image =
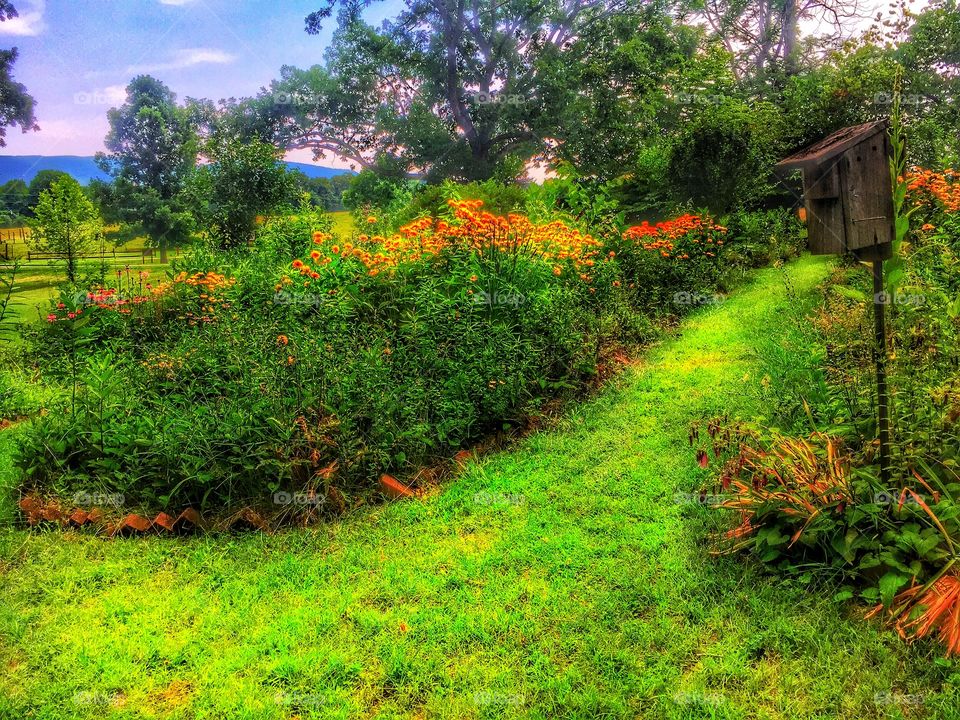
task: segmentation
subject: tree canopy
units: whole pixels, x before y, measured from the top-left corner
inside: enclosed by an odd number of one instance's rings
[[[18,125],[24,133],[38,129],[35,116],[35,100],[28,92],[25,86],[13,79],[13,67],[19,56],[18,48],[0,50],[0,148],[6,145],[6,131],[8,127]],[[19,16],[15,8],[9,0],[0,0],[0,23]]]

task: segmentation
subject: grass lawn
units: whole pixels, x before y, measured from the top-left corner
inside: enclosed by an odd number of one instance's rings
[[[862,608],[832,602],[832,588],[812,588],[764,575],[742,560],[709,558],[704,539],[711,526],[704,510],[678,502],[675,493],[695,489],[702,477],[686,441],[689,421],[726,410],[744,417],[759,416],[757,342],[805,310],[785,292],[782,270],[768,269],[744,290],[687,320],[677,338],[654,348],[593,400],[571,409],[557,428],[530,437],[516,449],[481,459],[427,500],[360,509],[336,524],[279,534],[111,541],[83,534],[0,529],[0,718],[805,718],[960,717],[956,699],[943,693],[957,679],[954,663],[939,662],[935,644],[904,645],[894,634],[860,618]],[[794,288],[809,298],[829,265],[808,257],[787,268]],[[0,471],[11,484],[6,458],[14,430],[0,433]]]
[[[39,317],[38,309],[45,312],[49,306],[49,301],[56,297],[56,287],[63,279],[62,267],[47,261],[35,261],[24,264],[18,278],[12,314],[18,320],[35,320]],[[113,268],[129,268],[133,271],[147,270],[156,278],[164,278],[170,266],[158,262],[130,262],[130,257],[114,261],[108,257],[108,264]],[[351,236],[355,226],[352,215],[348,211],[330,212],[333,222],[333,232],[344,238]],[[118,248],[119,251],[136,251],[145,247],[145,238],[137,238]],[[99,260],[81,261],[81,273],[98,268]],[[15,257],[25,256],[27,246],[17,245],[23,252],[14,252]],[[0,233],[0,243],[4,236]],[[5,232],[14,233],[16,229]]]
[[[17,289],[13,297],[13,314],[17,319],[35,321],[42,314],[46,314],[50,301],[57,297],[57,286],[65,280],[62,265],[45,261],[34,261],[22,265],[16,281]],[[108,266],[116,270],[129,268],[134,273],[144,270],[150,272],[152,283],[165,278],[170,266],[158,262],[150,263],[132,263],[127,260],[112,261],[108,258]],[[100,264],[99,260],[84,260],[79,263],[81,276],[98,269]]]
[[[344,238],[349,238],[355,230],[355,223],[352,214],[348,211],[338,211],[330,213],[333,220],[333,225],[332,232],[339,237]]]

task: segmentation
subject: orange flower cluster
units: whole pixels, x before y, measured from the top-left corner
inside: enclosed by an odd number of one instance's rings
[[[703,256],[715,257],[714,247],[722,247],[727,229],[714,223],[711,219],[696,215],[687,214],[671,220],[663,221],[652,225],[646,221],[625,231],[622,237],[626,240],[641,243],[644,249],[659,252],[662,257],[686,260],[690,258],[690,244],[701,247]]]
[[[215,272],[199,272],[189,276],[186,272],[182,272],[173,278],[173,284],[181,283],[188,286],[202,288],[209,292],[215,292],[233,286],[236,281],[234,278],[229,278]]]
[[[915,169],[906,176],[907,189],[913,199],[915,205],[922,205],[928,202],[936,202],[948,213],[960,212],[960,174],[956,171],[948,171],[940,173],[924,169]]]
[[[454,211],[454,221],[422,218],[405,225],[390,237],[359,235],[356,244],[348,242],[343,245],[328,245],[325,252],[313,251],[309,261],[295,260],[292,268],[307,278],[315,279],[319,276],[315,267],[323,268],[339,260],[353,259],[359,261],[369,275],[375,276],[384,271],[391,271],[404,264],[431,259],[451,249],[466,249],[481,258],[519,254],[553,264],[555,274],[559,274],[557,263],[569,263],[581,277],[595,263],[600,241],[558,221],[538,225],[524,215],[514,214],[499,216],[483,210],[481,200],[452,201],[448,203]],[[331,239],[325,236],[318,244]]]
[[[182,368],[184,361],[184,357],[177,357],[162,353],[151,354],[148,359],[142,362],[143,367],[153,376],[174,380],[177,371]],[[187,356],[191,355],[188,351]]]

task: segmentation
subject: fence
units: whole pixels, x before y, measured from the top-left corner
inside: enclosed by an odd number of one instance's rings
[[[114,261],[126,259],[130,260],[137,259],[142,263],[155,261],[157,253],[155,249],[148,248],[137,250],[120,250],[104,251],[94,254],[85,254],[77,256],[77,260],[98,260],[105,261],[110,259]],[[26,262],[45,260],[62,260],[66,257],[61,253],[40,252],[28,251],[25,256]],[[3,255],[3,260],[11,260],[10,255],[5,251]]]

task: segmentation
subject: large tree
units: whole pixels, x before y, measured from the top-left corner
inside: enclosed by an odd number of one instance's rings
[[[627,13],[647,3],[643,0],[407,0],[396,18],[377,29],[363,22],[360,12],[365,2],[349,2],[340,8],[337,30],[325,63],[306,70],[285,67],[279,80],[257,98],[238,107],[238,114],[253,127],[271,126],[274,138],[289,148],[311,148],[319,158],[330,154],[351,160],[357,167],[417,175],[474,179],[517,175],[526,161],[547,148],[560,109],[547,104],[543,92],[542,63],[568,51],[574,41],[593,23],[617,13]],[[307,17],[307,32],[317,32],[331,7]]]
[[[177,104],[175,94],[158,79],[145,75],[134,78],[128,86],[126,101],[121,107],[111,109],[108,114],[110,130],[104,142],[108,152],[97,154],[98,165],[115,180],[105,200],[112,207],[113,213],[134,233],[145,233],[160,250],[161,262],[167,262],[167,248],[188,238],[193,226],[193,219],[187,207],[184,191],[187,180],[196,165],[198,150],[197,137],[190,110]]]
[[[35,207],[38,203],[42,194],[52,186],[57,181],[65,177],[70,177],[66,172],[50,169],[44,169],[37,172],[28,185],[25,210],[27,216],[33,216]]]
[[[6,128],[18,124],[24,132],[38,130],[34,111],[35,101],[28,93],[26,87],[13,79],[12,73],[13,67],[18,57],[18,49],[15,47],[8,50],[0,50],[0,147],[6,146]],[[0,0],[0,23],[19,16],[16,9],[9,0]]]

